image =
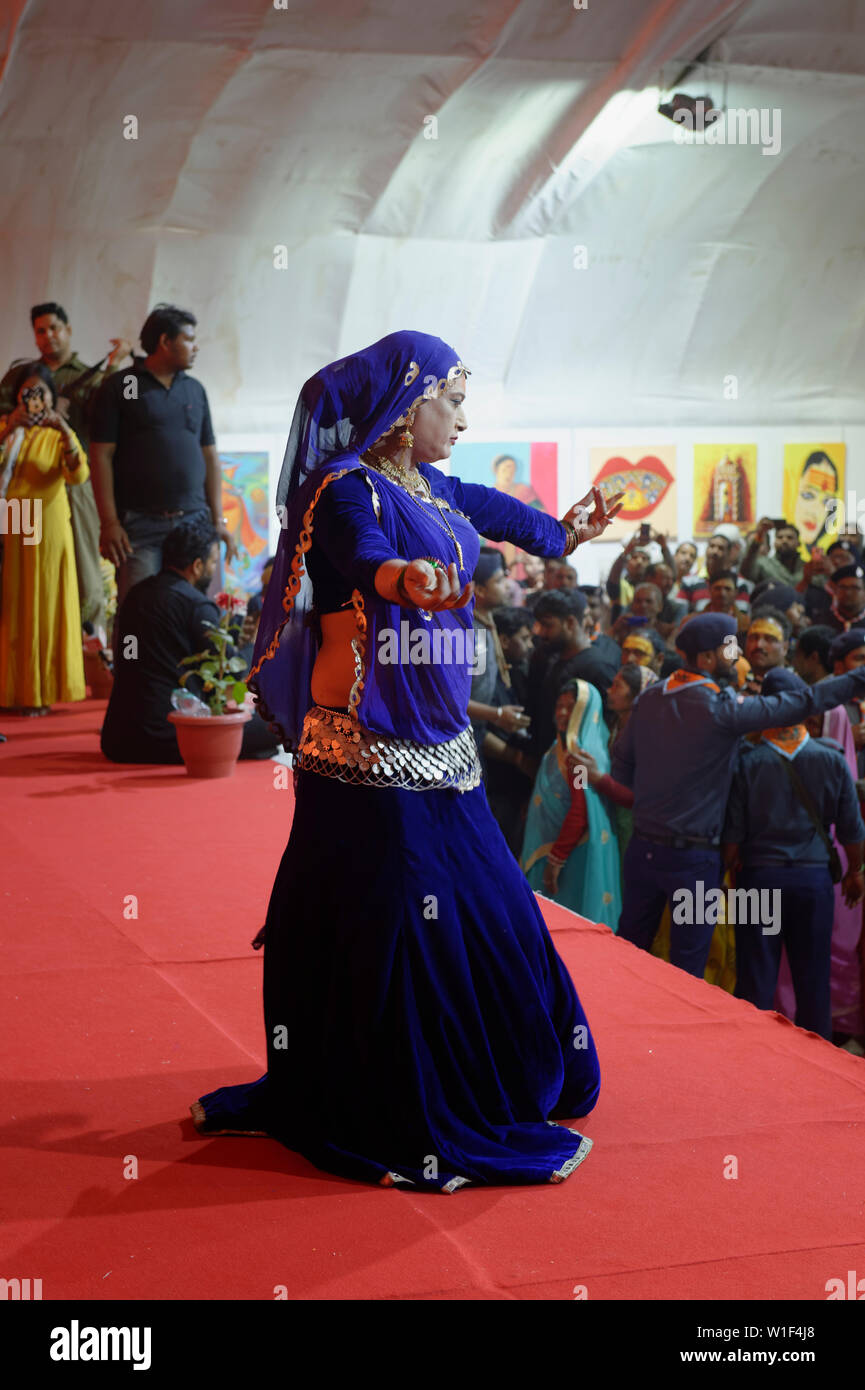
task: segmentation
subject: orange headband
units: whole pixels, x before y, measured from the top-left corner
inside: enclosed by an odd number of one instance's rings
[[[654,647],[649,639],[635,635],[631,635],[626,637],[623,643],[623,651],[631,649],[636,650],[651,658],[654,653]]]
[[[782,641],[784,640],[784,633],[782,628],[775,620],[767,618],[764,618],[755,620],[749,627],[748,632],[770,636]]]
[[[813,465],[807,470],[806,477],[813,477],[816,481],[816,485],[826,492],[834,492],[836,484],[834,476],[829,471],[825,471]]]

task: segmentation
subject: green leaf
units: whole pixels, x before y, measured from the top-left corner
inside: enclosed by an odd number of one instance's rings
[[[247,693],[247,688],[244,682],[235,682],[232,689],[233,693],[233,698],[237,704],[242,705],[245,701]]]
[[[228,663],[228,668],[231,672],[235,672],[246,669],[246,664],[242,657],[232,657]]]

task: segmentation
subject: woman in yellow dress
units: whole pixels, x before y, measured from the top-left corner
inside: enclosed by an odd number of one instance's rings
[[[46,714],[52,703],[85,699],[81,620],[67,484],[84,482],[90,476],[86,457],[78,439],[56,409],[56,390],[49,370],[40,362],[23,365],[16,383],[16,408],[0,424],[0,480],[8,478],[0,508],[3,536],[2,597],[0,604],[0,707],[25,715]]]

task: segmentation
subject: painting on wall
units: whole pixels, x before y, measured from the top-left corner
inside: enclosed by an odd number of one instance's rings
[[[784,446],[784,473],[782,515],[798,527],[802,544],[801,551],[804,558],[815,545],[824,550],[835,540],[840,515],[835,503],[843,500],[845,479],[846,447],[843,443],[797,443]]]
[[[223,583],[231,592],[249,596],[260,591],[260,577],[268,551],[269,512],[268,489],[269,456],[266,451],[220,451],[222,473],[222,506],[227,525],[238,550],[237,558],[229,565],[224,565]]]
[[[695,538],[707,538],[719,525],[732,523],[745,532],[756,524],[756,488],[757,446],[752,444],[701,444],[694,446],[693,533]]]
[[[477,483],[492,487],[532,507],[558,515],[558,446],[556,442],[497,441],[489,443],[461,441],[454,448],[451,458],[451,470],[465,483]],[[483,541],[502,551],[508,565],[518,558],[520,552],[509,542]]]
[[[605,542],[629,540],[638,525],[645,523],[662,535],[675,536],[677,531],[676,488],[676,450],[674,446],[626,447],[625,448],[595,447],[590,448],[590,469],[593,486],[600,487],[608,497],[620,492],[624,492],[624,505],[613,523],[597,539]]]

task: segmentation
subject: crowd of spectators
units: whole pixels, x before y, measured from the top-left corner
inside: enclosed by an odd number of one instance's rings
[[[489,635],[488,652],[496,654],[474,678],[472,716],[493,815],[535,889],[726,986],[764,1008],[775,1007],[856,1052],[863,1050],[862,874],[865,789],[865,687],[846,690],[842,701],[781,727],[734,732],[721,824],[707,836],[663,835],[645,853],[653,876],[650,884],[628,847],[634,833],[634,786],[654,778],[671,784],[687,738],[687,722],[666,726],[657,697],[693,680],[735,694],[736,709],[757,712],[761,695],[788,693],[821,690],[827,681],[865,666],[865,577],[861,534],[851,526],[823,551],[804,552],[796,527],[763,518],[747,537],[730,525],[719,526],[703,547],[685,540],[671,550],[666,537],[642,530],[625,543],[602,584],[583,585],[569,561],[516,559],[509,565],[498,547],[484,546],[478,566],[475,626]],[[783,928],[765,933],[719,919],[712,942],[681,944],[670,914],[672,890],[658,889],[658,859],[702,851],[727,871],[724,883],[778,888],[783,904]],[[625,760],[630,786],[614,778],[617,751],[639,699],[654,687],[646,706],[657,713],[642,741],[634,735]],[[730,662],[711,667],[694,648],[711,631],[730,633],[735,646]],[[694,793],[681,793],[683,828],[713,799],[693,768]],[[788,779],[785,761],[807,782],[805,797],[818,803],[815,822]],[[664,830],[674,819],[660,795],[656,813]],[[647,845],[650,821],[644,811],[637,839]],[[842,864],[833,879],[828,870],[833,850]],[[774,784],[774,807],[760,807]],[[678,862],[669,885],[684,882]],[[614,859],[605,850],[611,835],[617,844]]]

